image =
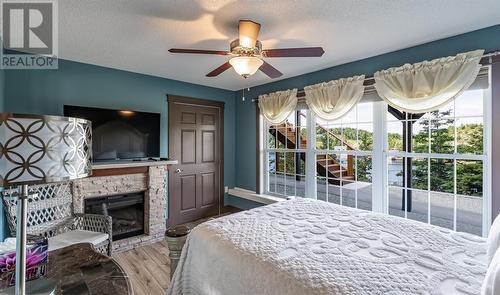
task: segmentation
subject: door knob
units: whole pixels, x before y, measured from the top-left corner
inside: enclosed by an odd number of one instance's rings
[[[175,170],[175,173],[179,173],[183,171],[182,170],[178,168]]]

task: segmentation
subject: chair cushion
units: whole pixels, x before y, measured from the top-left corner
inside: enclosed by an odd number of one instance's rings
[[[98,245],[98,244],[108,240],[109,236],[108,234],[97,232],[82,230],[72,230],[56,236],[52,237],[48,239],[49,251],[55,250],[71,245],[79,243],[90,243],[94,245]]]

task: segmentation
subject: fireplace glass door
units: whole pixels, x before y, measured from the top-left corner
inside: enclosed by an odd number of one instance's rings
[[[93,198],[85,200],[85,213],[105,215],[112,217],[112,230],[113,234],[112,239],[115,241],[135,236],[144,234],[144,192],[136,193]]]

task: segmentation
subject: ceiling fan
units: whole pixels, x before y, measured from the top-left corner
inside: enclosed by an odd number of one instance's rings
[[[250,20],[239,20],[239,39],[233,40],[230,44],[230,51],[187,49],[171,48],[168,52],[175,53],[202,54],[223,55],[228,55],[233,56],[230,60],[212,71],[205,76],[209,77],[213,77],[217,76],[228,69],[233,67],[236,72],[244,78],[247,78],[259,70],[271,78],[276,78],[282,76],[282,73],[264,60],[262,58],[285,57],[319,57],[323,55],[324,51],[322,47],[289,48],[277,49],[262,49],[262,45],[258,38],[261,25]]]

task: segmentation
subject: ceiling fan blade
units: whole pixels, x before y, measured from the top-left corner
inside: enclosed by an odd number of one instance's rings
[[[260,30],[261,25],[258,23],[254,22],[250,20],[240,20],[239,23],[239,42],[241,46],[248,48],[254,48],[256,44]]]
[[[228,62],[226,62],[206,75],[208,77],[213,77],[217,76],[228,69],[231,68],[231,64]]]
[[[272,49],[267,49],[262,52],[263,57],[318,57],[322,56],[325,52],[322,47],[306,47],[304,48],[294,48]]]
[[[171,49],[167,50],[172,53],[178,53],[197,54],[202,54],[221,55],[227,55],[230,53],[226,51],[208,50],[188,49],[171,48]]]
[[[281,72],[265,61],[264,62],[260,67],[260,68],[258,69],[271,78],[277,78],[283,75]]]

